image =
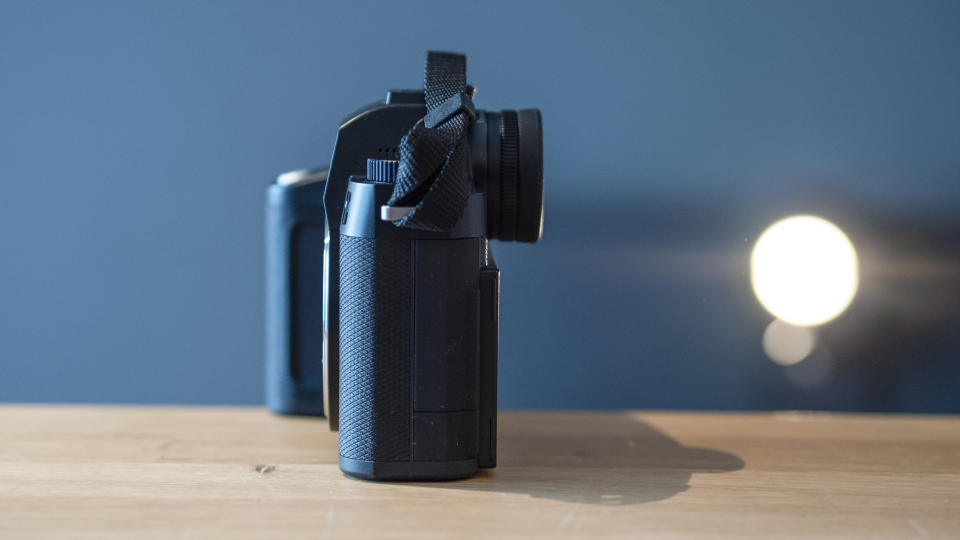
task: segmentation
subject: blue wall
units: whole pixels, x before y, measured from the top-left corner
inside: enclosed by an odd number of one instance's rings
[[[541,107],[545,119],[547,204],[544,240],[539,245],[499,245],[504,291],[501,372],[502,405],[509,407],[817,408],[960,411],[952,384],[958,379],[958,314],[948,308],[912,334],[902,326],[870,326],[876,305],[857,302],[837,325],[831,375],[806,385],[801,366],[782,368],[765,359],[759,338],[769,318],[752,297],[746,272],[750,243],[765,225],[790,211],[823,213],[876,245],[908,229],[903,246],[929,246],[915,257],[950,268],[958,259],[960,180],[960,5],[956,2],[427,2],[3,2],[0,11],[0,401],[259,403],[263,398],[263,210],[266,185],[280,172],[328,162],[337,123],[347,112],[383,96],[387,88],[419,86],[424,50],[465,50],[481,108]],[[889,355],[849,337],[892,333],[908,345]]]

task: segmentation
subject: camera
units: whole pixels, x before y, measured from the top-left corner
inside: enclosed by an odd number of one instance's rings
[[[463,478],[496,464],[497,390],[500,272],[493,258],[490,240],[536,242],[541,237],[543,218],[542,128],[540,111],[533,109],[486,111],[473,108],[474,87],[466,85],[466,58],[460,54],[430,52],[427,56],[424,91],[390,90],[385,100],[356,111],[340,125],[329,169],[286,173],[269,190],[267,229],[267,403],[275,413],[327,415],[331,429],[339,429],[339,465],[346,474],[376,480],[419,480]]]

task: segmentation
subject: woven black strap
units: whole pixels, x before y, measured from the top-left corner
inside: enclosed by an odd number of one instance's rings
[[[434,231],[445,231],[451,229],[461,217],[471,192],[470,157],[467,137],[468,129],[476,115],[466,81],[466,57],[460,54],[429,52],[427,56],[424,85],[427,113],[402,139],[399,146],[399,168],[396,182],[389,202],[390,206],[414,207],[412,211],[394,224],[401,226]]]

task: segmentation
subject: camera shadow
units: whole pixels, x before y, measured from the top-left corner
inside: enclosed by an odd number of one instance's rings
[[[663,500],[687,490],[693,473],[721,473],[739,470],[746,463],[735,455],[717,450],[684,446],[653,426],[628,414],[564,414],[550,415],[523,413],[501,415],[497,469],[482,469],[480,474],[469,480],[431,484],[430,487],[489,492],[522,493],[538,498],[601,505],[627,505]]]

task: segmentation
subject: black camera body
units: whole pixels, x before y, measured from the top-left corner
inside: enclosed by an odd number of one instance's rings
[[[268,211],[289,217],[268,219],[268,308],[268,403],[275,412],[317,414],[317,380],[323,378],[325,403],[319,409],[329,417],[331,429],[339,429],[340,468],[350,475],[373,480],[463,478],[496,464],[499,273],[490,249],[490,239],[537,241],[542,228],[542,139],[540,113],[535,110],[489,112],[472,109],[473,87],[438,95],[431,83],[429,56],[426,91],[390,91],[385,100],[356,112],[341,124],[328,174],[321,181],[324,186],[322,211],[316,205],[316,185],[307,206],[325,215],[324,243],[313,248],[323,253],[322,358],[316,358],[316,287],[304,286],[306,266],[316,273],[316,260],[299,240],[309,228],[300,227],[293,215],[315,224],[315,217],[282,210],[284,197],[274,195]],[[424,150],[409,145],[414,129],[437,129],[436,145],[449,145],[423,185],[397,200],[398,187],[423,160]],[[441,191],[441,182],[461,182],[455,197],[444,199],[441,211],[453,217],[444,226],[410,221],[415,209],[427,213],[418,202]],[[459,176],[452,173],[458,159],[464,159]],[[309,289],[314,298],[302,298],[297,291]],[[288,183],[303,190],[312,184]],[[300,355],[304,342],[311,356]]]

